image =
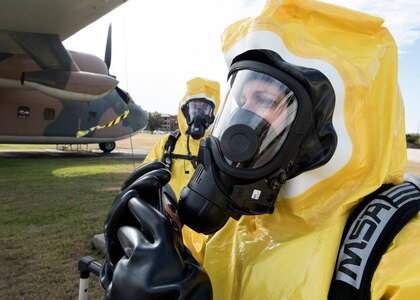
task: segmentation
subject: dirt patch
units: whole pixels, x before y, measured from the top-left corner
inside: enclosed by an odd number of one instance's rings
[[[406,172],[409,173],[416,175],[416,176],[420,176],[420,162],[410,161],[408,161],[407,166]]]
[[[139,149],[149,151],[152,149],[156,142],[160,140],[164,135],[157,134],[141,133],[130,138],[122,140],[116,142],[116,146],[117,148],[126,149],[131,149],[133,146],[133,149]]]

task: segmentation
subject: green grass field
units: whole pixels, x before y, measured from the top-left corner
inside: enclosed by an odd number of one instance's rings
[[[103,257],[93,249],[91,242],[94,235],[102,232],[103,221],[123,181],[133,169],[133,165],[139,166],[142,161],[100,158],[54,158],[50,159],[0,159],[0,299],[78,299],[79,275],[76,265],[82,256],[90,255],[102,263]],[[103,299],[103,292],[96,276],[91,275],[89,299]],[[409,163],[407,170],[420,176],[420,163]],[[147,147],[151,147],[159,137],[147,136],[150,140]]]
[[[119,160],[79,158],[75,159],[10,159],[0,161],[0,263],[1,267],[0,299],[77,299],[78,295],[79,274],[77,268],[79,257],[89,255],[102,262],[102,256],[93,249],[91,242],[94,235],[101,232],[104,219],[122,182],[133,169],[133,162]],[[90,299],[102,299],[103,293],[96,276],[91,276],[91,284]],[[142,162],[138,160],[137,166]]]

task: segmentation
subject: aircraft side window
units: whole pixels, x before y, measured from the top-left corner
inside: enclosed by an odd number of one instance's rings
[[[90,111],[89,110],[88,117],[88,121],[91,122],[95,122],[96,120],[96,112]]]
[[[26,106],[18,106],[17,114],[18,118],[28,118],[30,115],[30,108]]]
[[[55,110],[52,108],[45,108],[44,111],[44,119],[47,120],[54,120],[55,116]]]

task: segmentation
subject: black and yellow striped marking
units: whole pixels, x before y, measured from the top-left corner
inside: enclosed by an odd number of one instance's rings
[[[102,129],[107,128],[108,128],[117,124],[123,120],[128,116],[129,112],[129,110],[127,110],[122,114],[120,115],[115,119],[111,121],[105,125],[99,125],[89,128],[91,129],[85,130],[79,130],[76,135],[78,139],[79,138],[85,136],[91,132]]]

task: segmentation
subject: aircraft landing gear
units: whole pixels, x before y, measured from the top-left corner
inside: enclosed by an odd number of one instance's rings
[[[108,153],[114,150],[116,146],[115,142],[108,142],[106,143],[101,143],[100,142],[99,147],[103,152]]]

